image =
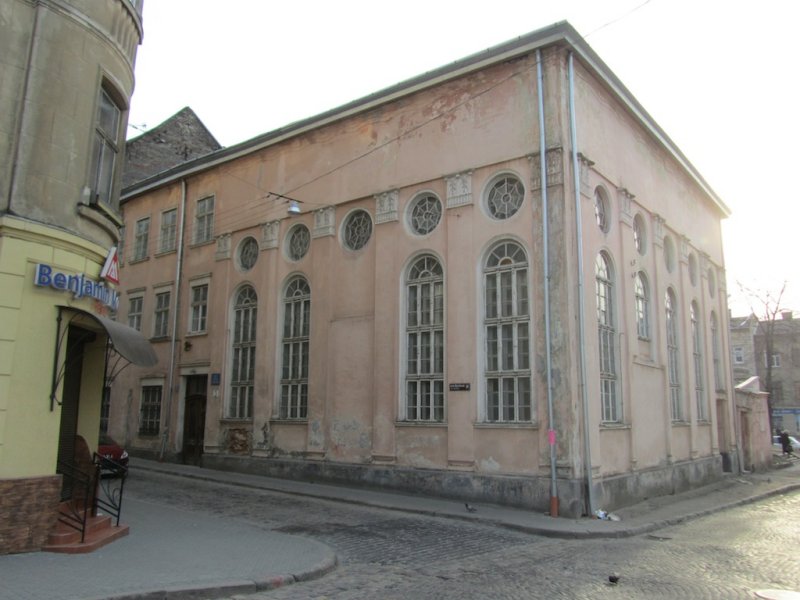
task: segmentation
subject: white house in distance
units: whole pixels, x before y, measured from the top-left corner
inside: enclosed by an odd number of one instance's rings
[[[575,516],[702,484],[738,468],[720,221],[730,212],[687,159],[569,24],[558,23],[306,120],[175,166],[126,188],[122,202],[125,224],[120,319],[150,337],[161,360],[155,368],[128,368],[114,382],[108,432],[126,442],[133,453],[282,477],[307,477],[502,503]]]

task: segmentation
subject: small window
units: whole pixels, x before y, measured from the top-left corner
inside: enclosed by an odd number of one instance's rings
[[[442,203],[434,194],[423,194],[418,197],[412,202],[408,217],[410,226],[413,232],[419,235],[424,235],[428,234],[434,230],[440,222],[442,214]]]
[[[196,207],[195,222],[195,229],[194,244],[206,243],[212,241],[213,237],[215,198],[211,196],[198,200]]]
[[[638,338],[646,340],[650,338],[650,320],[649,316],[650,310],[649,289],[647,279],[642,272],[638,272],[635,276],[634,284],[635,298],[635,306]]]
[[[161,218],[161,225],[159,249],[160,253],[176,250],[177,213],[177,209],[171,209],[162,213]]]
[[[160,428],[160,416],[161,410],[162,386],[144,386],[142,389],[140,412],[139,435],[158,435]]]
[[[594,198],[594,205],[595,219],[598,226],[603,232],[608,232],[610,228],[609,209],[609,201],[605,193],[599,186],[595,191]]]
[[[504,175],[493,182],[488,191],[486,201],[486,208],[491,217],[498,220],[503,220],[509,218],[518,212],[524,200],[525,191],[521,181],[516,177],[512,175]]]
[[[128,326],[138,331],[141,331],[143,306],[143,296],[137,296],[129,298],[128,322]]]
[[[286,254],[291,261],[298,261],[305,257],[309,250],[311,237],[308,227],[302,224],[298,224],[291,229],[287,237],[286,248]]]
[[[208,284],[194,285],[191,291],[191,304],[190,333],[196,333],[205,332],[207,325],[208,303]]]
[[[167,336],[169,332],[169,324],[170,292],[164,292],[156,294],[156,303],[154,325],[154,337],[158,338]]]
[[[344,245],[347,249],[355,251],[362,249],[370,239],[372,231],[372,222],[370,214],[363,210],[359,209],[350,213],[347,217],[344,223],[342,236]]]
[[[733,346],[733,356],[735,364],[744,364],[744,348],[741,346]]]
[[[148,257],[149,234],[150,218],[146,217],[138,220],[136,223],[136,228],[134,246],[134,253],[133,260],[136,261],[143,260]]]
[[[643,218],[639,213],[634,217],[633,226],[633,236],[635,249],[640,255],[644,255],[646,252],[646,232]]]
[[[779,353],[775,353],[771,354],[771,360],[767,361],[766,354],[765,352],[765,366],[770,366],[773,368],[780,368],[781,364],[781,357]]]
[[[259,252],[259,246],[257,240],[252,237],[247,237],[239,244],[238,253],[238,260],[239,266],[242,271],[248,271],[253,268],[258,258]]]

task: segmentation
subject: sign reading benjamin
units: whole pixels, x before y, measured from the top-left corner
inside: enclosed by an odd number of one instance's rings
[[[71,292],[75,298],[90,297],[95,299],[114,310],[118,310],[119,300],[118,292],[108,287],[102,282],[93,279],[84,274],[68,274],[54,270],[51,265],[41,263],[36,265],[34,281],[35,285],[42,287],[48,287],[67,292]]]

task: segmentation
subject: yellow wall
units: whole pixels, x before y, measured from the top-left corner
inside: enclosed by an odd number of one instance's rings
[[[34,285],[35,263],[45,262],[65,272],[86,273],[94,278],[98,275],[105,258],[105,249],[68,234],[22,220],[7,216],[0,218],[0,478],[47,475],[55,473],[61,412],[58,403],[51,412],[50,395],[52,384],[58,305],[72,306],[95,313],[94,300],[74,299],[70,293]],[[105,336],[101,334],[84,362],[79,430],[92,448],[97,439],[104,355],[98,348],[104,344]],[[62,322],[62,333],[66,328],[66,317]],[[59,364],[63,365],[63,348]]]

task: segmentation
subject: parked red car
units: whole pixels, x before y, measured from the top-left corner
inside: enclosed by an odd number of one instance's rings
[[[97,452],[100,457],[109,459],[122,466],[126,467],[128,466],[129,458],[128,452],[122,448],[118,443],[109,436],[105,434],[101,434],[99,440]]]

